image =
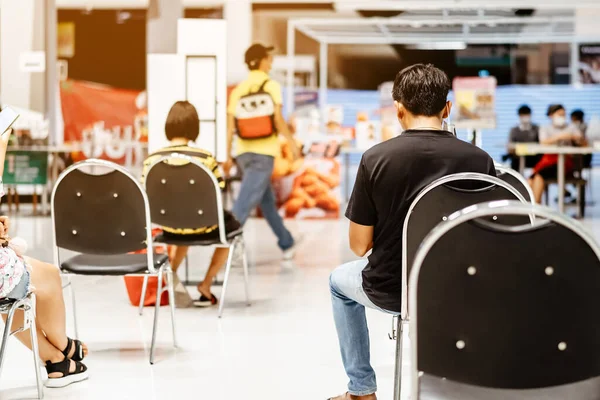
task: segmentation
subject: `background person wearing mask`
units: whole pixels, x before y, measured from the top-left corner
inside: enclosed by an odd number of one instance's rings
[[[539,138],[541,144],[546,145],[583,145],[585,140],[580,130],[567,122],[565,107],[559,104],[549,106],[547,114],[551,121],[550,125],[545,126],[540,129]],[[533,191],[536,203],[541,203],[542,196],[545,189],[546,181],[556,179],[557,177],[557,167],[558,157],[554,154],[545,154],[534,168],[533,174],[529,181]],[[573,172],[573,162],[570,156],[565,159],[565,172],[567,176]]]
[[[282,115],[282,96],[280,84],[269,78],[273,60],[273,47],[266,47],[260,44],[254,44],[245,52],[245,61],[250,71],[247,79],[239,84],[231,93],[228,108],[228,128],[227,153],[229,158],[223,167],[227,174],[232,165],[231,154],[233,135],[237,132],[236,152],[237,150],[236,162],[243,172],[240,191],[232,211],[238,221],[244,225],[253,210],[258,206],[278,240],[278,245],[282,251],[284,260],[291,260],[295,254],[295,240],[286,227],[277,209],[276,200],[271,184],[275,158],[279,156],[281,151],[278,135],[283,135],[287,140],[295,159],[299,158],[300,152]],[[259,138],[245,139],[240,129],[247,129],[250,134],[254,126],[263,132],[265,115],[272,125],[266,135]],[[254,95],[264,96],[256,100],[247,100]],[[262,106],[267,102],[274,105],[274,109]],[[261,123],[252,125],[249,120],[253,118]],[[245,116],[244,124],[240,123]]]
[[[587,133],[587,129],[588,127],[586,122],[585,124],[585,113],[580,109],[576,109],[571,114],[571,122],[582,134],[586,141],[588,140]],[[583,168],[590,168],[593,156],[593,154],[585,154],[583,157]]]
[[[511,162],[511,168],[518,171],[519,169],[519,157],[515,156],[515,143],[530,143],[539,141],[539,126],[532,123],[532,112],[530,106],[524,105],[518,108],[519,124],[511,129],[508,142],[508,154],[505,159],[510,158]],[[533,168],[540,160],[541,156],[537,155],[525,157],[527,168]]]

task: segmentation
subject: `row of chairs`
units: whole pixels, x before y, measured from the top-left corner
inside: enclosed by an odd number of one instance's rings
[[[172,325],[173,343],[176,348],[174,280],[165,245],[208,246],[227,247],[231,249],[226,267],[218,315],[222,317],[234,253],[239,246],[242,255],[247,304],[250,304],[248,286],[248,266],[242,230],[227,233],[225,227],[223,203],[219,185],[212,172],[194,158],[174,153],[158,159],[149,167],[144,186],[125,168],[108,161],[91,159],[70,166],[59,177],[53,190],[51,202],[55,264],[60,267],[70,293],[76,338],[79,338],[76,314],[76,302],[71,278],[75,275],[100,276],[140,276],[144,278],[139,311],[142,315],[149,277],[157,277],[156,301],[150,351],[150,364],[154,364],[161,295],[168,291]],[[0,299],[0,313],[8,314],[9,320],[5,327],[0,350],[0,374],[2,370],[5,351],[9,337],[18,332],[30,329],[33,343],[37,347],[35,323],[35,295],[31,293],[23,300]],[[215,240],[177,241],[165,239],[162,235],[152,238],[152,223],[175,228],[191,229],[201,226],[217,226],[219,234]],[[25,312],[25,326],[11,333],[12,317],[18,309]],[[38,384],[38,398],[44,397],[37,351],[33,351]],[[61,250],[79,254],[61,260]],[[159,253],[156,245],[165,249]]]
[[[600,327],[589,313],[579,311],[594,308],[593,293],[599,287],[598,248],[594,241],[575,221],[531,203],[532,195],[525,180],[513,171],[498,166],[498,178],[477,174],[457,174],[442,178],[425,188],[411,206],[404,225],[404,243],[402,309],[393,337],[397,339],[394,398],[399,400],[401,387],[403,326],[409,322],[412,341],[412,399],[434,398],[438,399],[597,398],[599,386],[592,381],[565,387],[558,391],[531,389],[572,383],[600,375],[600,358],[591,354],[600,344],[591,339]],[[578,309],[577,327],[561,326],[560,316]],[[465,182],[480,182],[476,188],[465,189]],[[575,256],[580,268],[571,268]],[[581,396],[596,389],[596,396]],[[583,286],[578,284],[579,279],[587,280]]]

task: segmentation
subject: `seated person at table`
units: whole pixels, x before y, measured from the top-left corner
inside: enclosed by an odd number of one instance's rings
[[[585,114],[582,110],[578,109],[571,112],[571,121],[574,126],[579,129],[583,136],[588,140],[587,134],[587,130],[588,126],[585,122]],[[583,168],[590,168],[593,156],[593,154],[585,154],[583,157]]]
[[[225,184],[217,163],[213,156],[207,151],[189,146],[190,142],[196,141],[200,132],[199,116],[194,106],[186,101],[181,101],[174,104],[168,115],[165,128],[166,137],[170,140],[170,145],[151,154],[144,162],[143,181],[147,173],[148,167],[160,157],[174,153],[178,153],[194,157],[202,163],[213,172],[221,188],[225,189]],[[204,280],[197,288],[200,294],[199,300],[193,302],[196,307],[205,307],[217,304],[218,300],[211,292],[211,285],[218,272],[226,263],[229,253],[229,248],[216,248]],[[162,227],[166,238],[192,240],[216,240],[219,236],[218,226],[198,227],[194,229],[176,229],[168,227]],[[176,272],[186,256],[189,249],[189,246],[175,246],[171,259],[172,268]],[[225,212],[225,219],[226,230],[228,233],[240,229],[240,225],[231,213]]]
[[[519,171],[520,167],[520,159],[515,154],[515,143],[537,143],[539,139],[539,126],[532,123],[532,112],[529,106],[523,105],[518,109],[519,123],[511,129],[508,142],[508,154],[505,158],[510,158],[511,162],[511,168],[515,170]],[[525,157],[525,168],[533,168],[537,163],[541,157],[538,155],[534,155]]]
[[[561,104],[550,105],[547,114],[551,121],[551,124],[541,128],[539,137],[541,145],[585,145],[585,140],[579,129],[567,122],[565,109]],[[551,154],[545,154],[534,168],[533,174],[529,181],[534,194],[534,198],[537,203],[541,203],[543,193],[546,185],[546,181],[557,179],[557,165],[558,159],[557,155]],[[569,157],[565,157],[565,173],[567,176],[573,172],[573,160]]]
[[[395,79],[393,94],[398,119],[405,130],[401,135],[371,148],[362,157],[353,191],[346,214],[350,221],[350,247],[357,256],[362,257],[372,250],[368,259],[362,259],[340,266],[331,273],[330,282],[334,318],[343,362],[349,381],[347,393],[333,400],[375,400],[377,388],[375,372],[370,363],[369,334],[365,312],[366,307],[397,316],[401,311],[402,273],[402,234],[403,224],[410,205],[421,190],[434,181],[449,174],[465,172],[477,172],[495,176],[494,162],[490,156],[479,148],[457,138],[453,133],[442,130],[442,121],[450,115],[452,103],[446,99],[452,84],[445,73],[431,65],[417,64],[402,70]]]

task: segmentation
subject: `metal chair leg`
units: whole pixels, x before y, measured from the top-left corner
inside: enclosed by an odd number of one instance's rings
[[[0,346],[0,377],[3,368],[4,358],[8,340],[11,335],[11,331],[14,315],[19,303],[15,303],[8,312],[8,316],[5,325],[5,327],[2,338],[2,342]]]
[[[140,297],[139,310],[139,316],[143,315],[144,305],[146,294],[149,277],[147,274],[144,278],[141,295]]]
[[[231,269],[233,257],[234,252],[239,242],[237,238],[233,243],[230,249],[226,266],[226,269],[223,284],[221,295],[221,301],[219,307],[218,313],[218,317],[221,318],[222,316],[225,302],[225,298]]]
[[[394,400],[400,400],[401,392],[402,366],[403,356],[402,358],[403,350],[403,328],[404,322],[402,318],[398,317],[397,327],[396,350],[395,368],[394,385]]]
[[[245,242],[243,238],[240,240],[240,244],[242,247],[242,259],[244,275],[244,280],[247,306],[251,305],[250,299],[249,284],[249,279],[248,264],[246,248]]]
[[[32,345],[32,351],[34,359],[34,365],[36,374],[36,378],[38,394],[38,399],[43,399],[44,395],[43,390],[43,384],[41,374],[40,372],[41,366],[38,345],[37,329],[36,320],[36,302],[35,295],[31,293],[30,298],[30,310],[28,311],[30,320],[30,324],[29,326]]]
[[[156,298],[154,319],[152,335],[150,354],[150,364],[153,365],[154,363],[156,337],[157,335],[157,329],[160,307],[160,300],[162,295],[163,289],[163,272],[164,266],[159,269],[158,273],[157,288],[157,294]]]
[[[189,285],[190,284],[189,277],[189,259],[187,254],[186,253],[185,260],[185,285]]]
[[[72,310],[74,329],[74,333],[75,339],[79,339],[79,335],[77,319],[76,304],[75,292],[74,291],[73,284],[70,277],[68,277],[68,284],[69,290],[72,306]]]
[[[171,317],[172,326],[173,342],[174,347],[176,348],[178,347],[177,342],[176,332],[175,311],[175,304],[174,281],[172,268],[168,267],[166,272],[167,274],[168,286],[169,302]]]

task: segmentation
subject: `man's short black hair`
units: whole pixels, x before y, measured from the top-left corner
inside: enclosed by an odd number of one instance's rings
[[[580,109],[576,109],[578,110],[574,110],[571,114],[571,118],[577,121],[583,122],[585,117],[585,113]]]
[[[418,116],[435,116],[441,113],[446,105],[448,94],[451,88],[451,83],[446,73],[430,64],[416,64],[400,71],[396,76],[392,93],[394,100],[400,103],[412,114]]]
[[[532,113],[532,112],[531,108],[527,105],[522,105],[518,110],[518,114],[519,116],[524,115],[531,115]]]
[[[191,141],[195,141],[199,135],[200,126],[199,117],[196,109],[192,104],[187,101],[177,101],[172,107],[168,115],[165,127],[166,136],[168,140],[172,140],[176,138],[185,138]]]
[[[563,110],[565,110],[564,106],[560,104],[553,104],[548,107],[547,116],[551,116],[552,115],[558,111]]]

